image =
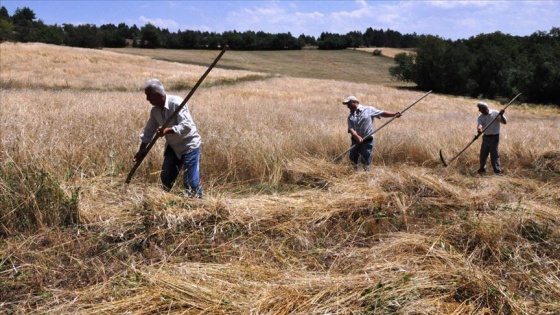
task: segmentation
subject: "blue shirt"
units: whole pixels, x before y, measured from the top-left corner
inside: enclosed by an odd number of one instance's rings
[[[375,107],[369,106],[358,105],[356,111],[350,113],[348,117],[348,132],[353,128],[360,137],[365,137],[373,132],[374,125],[373,118],[380,118],[384,111],[376,109]]]
[[[199,147],[201,143],[201,138],[198,133],[197,128],[192,118],[188,109],[187,104],[185,105],[170,123],[166,126],[173,129],[175,133],[165,135],[166,142],[173,150],[178,158],[187,153]],[[161,109],[155,106],[150,110],[150,115],[143,132],[140,136],[142,143],[150,143],[158,128],[164,124],[180,105],[184,101],[181,97],[173,95],[166,95],[165,106]]]

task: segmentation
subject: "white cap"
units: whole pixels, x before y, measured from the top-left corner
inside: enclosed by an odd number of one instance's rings
[[[343,102],[343,104],[348,104],[350,101],[354,101],[359,102],[358,99],[354,96],[348,96]]]

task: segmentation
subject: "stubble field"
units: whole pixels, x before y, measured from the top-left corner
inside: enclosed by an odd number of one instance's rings
[[[431,94],[377,134],[372,170],[355,172],[345,160],[332,164],[332,159],[349,147],[343,98],[352,93],[365,104],[391,111],[402,110],[426,92],[402,88],[387,79],[385,56],[381,66],[371,54],[349,51],[354,64],[368,71],[372,81],[341,78],[340,60],[323,53],[314,59],[291,57],[292,62],[280,65],[278,54],[225,52],[224,67],[215,68],[188,104],[203,139],[201,171],[205,200],[183,198],[178,186],[170,194],[160,191],[158,181],[163,141],[158,142],[128,185],[124,185],[150,106],[140,88],[146,78],[161,78],[169,93],[185,96],[219,52],[155,51],[159,60],[117,52],[30,44],[4,43],[0,45],[1,86],[0,111],[0,309],[10,314],[46,313],[103,314],[552,314],[560,312],[560,163],[559,108],[517,104],[509,107],[500,145],[505,176],[476,176],[478,141],[447,168],[442,167],[438,156],[440,148],[448,160],[470,142],[476,129],[476,99]],[[500,109],[504,105],[489,101],[491,108]],[[341,68],[355,73],[349,64]]]

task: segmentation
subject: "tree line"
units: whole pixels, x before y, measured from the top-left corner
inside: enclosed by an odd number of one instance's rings
[[[173,32],[148,24],[140,28],[135,25],[130,27],[124,23],[116,24],[104,24],[99,27],[92,24],[74,25],[70,24],[56,25],[47,25],[36,17],[35,13],[28,7],[18,8],[11,17],[3,5],[0,9],[0,41],[37,42],[75,47],[92,48],[98,48],[107,47],[116,48],[129,46],[147,48],[194,49],[218,49],[224,45],[228,45],[232,50],[298,50],[307,45],[316,46],[320,49],[344,49],[350,47],[370,46],[389,47],[414,47],[419,36],[415,34],[406,35],[390,30],[375,30],[369,27],[364,34],[358,31],[350,32],[346,35],[327,33],[322,33],[319,38],[303,34],[296,38],[290,33],[281,33],[275,34],[251,31],[239,32],[235,30],[220,33],[189,30]]]
[[[522,99],[527,102],[547,104],[560,104],[560,28],[554,27],[548,32],[539,31],[525,37],[513,36],[497,32],[453,41],[430,35],[402,34],[397,31],[367,28],[365,32],[354,31],[343,35],[324,32],[317,38],[303,34],[296,38],[289,33],[272,34],[259,31],[228,31],[220,33],[189,30],[174,32],[148,24],[140,28],[135,25],[130,27],[124,23],[103,25],[81,24],[48,25],[37,19],[35,13],[28,7],[18,8],[11,17],[3,5],[0,9],[0,41],[37,42],[86,48],[119,47],[131,46],[145,48],[192,49],[221,49],[225,44],[234,50],[289,50],[300,49],[309,44],[321,49],[341,49],[363,47],[413,48],[413,52],[398,54],[395,58],[395,66],[390,69],[391,76],[396,80],[416,83],[419,89],[448,94],[495,99],[508,99],[519,93],[523,93]]]
[[[546,104],[560,104],[560,28],[554,27],[548,32],[539,31],[524,37],[507,35],[500,32],[479,35],[468,39],[452,41],[435,36],[425,36],[419,41],[414,53],[402,53],[395,56],[395,66],[389,69],[391,76],[398,80],[416,83],[419,89],[441,93],[493,99],[508,99],[517,94],[522,92],[522,99],[528,102]]]

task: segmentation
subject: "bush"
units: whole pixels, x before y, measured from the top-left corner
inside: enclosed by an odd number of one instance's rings
[[[0,164],[0,236],[11,235],[17,232],[32,232],[44,227],[66,226],[78,223],[79,219],[78,206],[78,189],[72,192],[71,196],[67,195],[58,182],[45,170],[31,166],[20,167],[14,163]]]

